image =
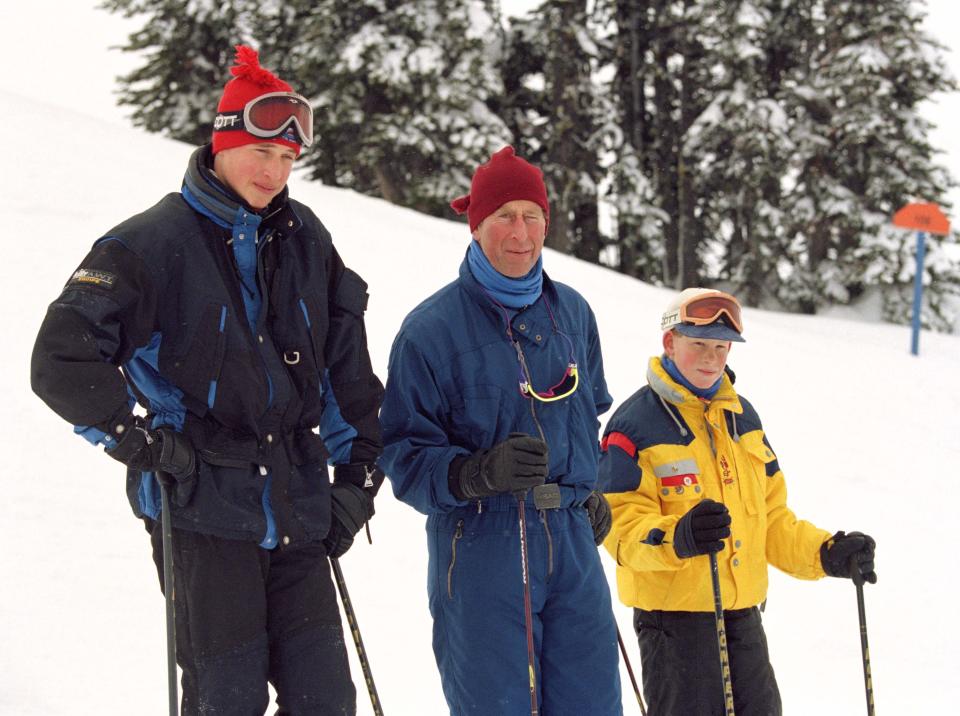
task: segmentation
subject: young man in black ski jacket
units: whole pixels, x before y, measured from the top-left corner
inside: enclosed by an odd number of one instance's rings
[[[336,597],[326,557],[341,557],[373,512],[373,498],[383,479],[374,464],[383,447],[377,415],[384,390],[370,365],[365,334],[366,283],[342,263],[325,228],[309,208],[288,198],[286,182],[299,151],[312,143],[312,112],[308,102],[260,64],[255,50],[238,46],[236,65],[219,104],[212,141],[191,156],[181,191],[119,225],[99,239],[49,309],[38,336],[32,359],[32,388],[57,413],[76,426],[75,431],[127,466],[127,493],[135,514],[146,521],[158,567],[162,564],[159,481],[167,485],[171,495],[177,614],[177,659],[183,671],[183,713],[263,713],[268,706],[268,681],[274,685],[282,714],[354,713],[356,696],[350,677]],[[333,483],[328,479],[327,461],[334,465]],[[132,412],[136,402],[146,410],[145,416]]]

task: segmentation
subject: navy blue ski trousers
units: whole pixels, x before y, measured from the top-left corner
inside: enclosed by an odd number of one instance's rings
[[[481,513],[474,504],[448,513],[429,515],[427,526],[429,551],[428,588],[433,623],[433,647],[450,713],[454,716],[529,716],[531,708],[518,511],[512,496],[487,501]],[[616,629],[608,586],[585,508],[580,506],[538,511],[527,502],[526,511],[536,684],[539,710],[543,716],[620,716],[622,712]]]
[[[269,705],[268,680],[277,692],[278,713],[287,716],[315,716],[331,714],[356,714],[356,690],[351,680],[338,603],[325,550],[321,542],[268,551],[251,542],[224,539],[195,532],[175,529],[173,533],[174,571],[176,602],[177,661],[182,670],[182,715],[187,716],[263,716]],[[159,522],[147,521],[160,581],[163,590],[162,530]]]

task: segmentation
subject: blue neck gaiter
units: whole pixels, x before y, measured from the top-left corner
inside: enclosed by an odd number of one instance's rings
[[[541,296],[543,279],[542,268],[542,255],[525,276],[518,278],[507,277],[497,271],[483,252],[479,242],[472,239],[467,254],[468,265],[473,276],[494,299],[508,307],[518,309],[534,303]]]
[[[675,382],[686,388],[695,395],[706,400],[712,400],[719,389],[723,379],[723,375],[720,376],[714,384],[705,389],[698,388],[692,385],[682,374],[674,362],[664,354],[661,358],[661,364],[665,370]]]

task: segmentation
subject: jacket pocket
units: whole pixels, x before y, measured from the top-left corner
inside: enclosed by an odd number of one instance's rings
[[[204,308],[193,330],[189,341],[181,350],[171,349],[172,355],[167,355],[161,342],[161,372],[169,376],[176,386],[198,403],[206,405],[207,409],[212,409],[216,401],[218,385],[225,353],[228,310],[226,305],[210,301]],[[169,338],[164,335],[164,342]]]
[[[181,519],[195,525],[199,531],[209,531],[214,534],[232,539],[262,539],[266,529],[266,521],[262,499],[265,481],[251,463],[215,456],[202,450],[197,463],[197,478],[191,501],[177,512]]]
[[[366,337],[363,317],[368,303],[367,285],[359,275],[347,268],[341,276],[335,292],[331,300],[329,315],[329,326],[322,351],[332,372],[336,374],[335,380],[340,383],[355,380],[364,372],[366,361],[361,362],[361,349],[366,346]]]
[[[762,440],[751,435],[741,438],[746,454],[745,473],[740,481],[741,499],[745,506],[747,514],[754,515],[765,513],[766,509],[766,494],[769,481],[779,470],[777,459],[773,452]]]
[[[472,451],[491,447],[498,435],[506,436],[513,424],[514,413],[502,398],[502,389],[494,385],[465,386],[462,393],[451,400],[450,414],[447,425],[451,443]]]
[[[695,458],[684,458],[658,464],[653,467],[654,475],[657,481],[658,494],[666,515],[684,513],[688,509],[690,501],[699,501],[704,493],[700,478],[702,474]]]

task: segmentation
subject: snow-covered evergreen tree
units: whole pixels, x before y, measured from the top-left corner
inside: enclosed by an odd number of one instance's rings
[[[232,63],[235,44],[249,41],[249,36],[243,31],[242,16],[249,2],[208,0],[104,0],[102,8],[128,17],[141,16],[146,19],[143,28],[131,34],[123,50],[140,54],[146,60],[143,65],[117,80],[120,86],[119,103],[134,108],[131,115],[134,125],[197,145],[209,141],[218,100],[229,77],[227,69]]]
[[[502,108],[509,124],[520,132],[521,152],[543,169],[551,200],[551,224],[547,239],[547,246],[598,263],[602,244],[599,225],[599,185],[605,175],[601,162],[602,137],[599,128],[603,104],[598,95],[600,88],[594,77],[599,61],[594,24],[587,0],[545,0],[525,17],[511,22],[509,49],[504,65],[505,81],[508,91]]]
[[[866,3],[848,0],[815,2],[808,0],[802,4],[812,30],[805,65],[792,90],[795,185],[787,196],[788,233],[794,238],[778,296],[787,307],[811,310],[829,303],[847,303],[872,287],[881,287],[888,319],[906,321],[910,281],[913,273],[912,235],[889,225],[892,214],[904,204],[918,200],[942,203],[953,179],[935,163],[935,153],[928,140],[929,124],[918,114],[918,105],[934,93],[956,88],[940,57],[941,49],[921,28],[922,18],[915,3],[887,0]],[[960,287],[960,270],[939,253],[940,241],[933,241],[931,266],[938,280],[930,284],[928,324],[943,327],[950,320],[943,310],[943,295]]]
[[[495,65],[503,42],[493,0],[317,0],[257,1],[241,0],[107,0],[107,9],[148,16],[147,26],[131,37],[128,49],[147,50],[148,63],[123,80],[125,103],[137,103],[139,125],[197,143],[207,140],[218,97],[227,78],[235,43],[250,42],[259,48],[265,63],[315,104],[317,149],[303,155],[314,176],[432,214],[451,215],[446,203],[468,187],[473,168],[512,138],[504,123],[490,109],[503,90]]]
[[[133,106],[135,124],[195,143],[205,142],[236,43],[258,46],[265,64],[309,98],[315,108],[317,144],[302,160],[312,176],[426,212],[449,216],[448,200],[468,188],[472,169],[507,142],[544,170],[552,198],[551,246],[663,285],[721,284],[739,292],[749,304],[771,304],[808,312],[880,291],[886,317],[902,322],[907,316],[913,272],[913,236],[889,225],[896,209],[914,200],[941,202],[953,179],[939,166],[917,106],[935,93],[956,88],[943,66],[940,47],[922,32],[919,0],[571,0],[547,0],[503,30],[496,0],[104,0],[105,9],[148,19],[125,48],[143,54],[145,65],[121,79],[121,103]],[[947,295],[960,293],[960,266],[941,249],[956,238],[930,238],[926,325],[948,327]]]
[[[782,28],[779,3],[743,0],[724,4],[720,12],[712,15],[706,25],[721,28],[711,54],[714,67],[710,105],[699,115],[684,137],[684,153],[697,158],[696,177],[705,239],[700,248],[701,280],[724,283],[747,303],[756,305],[778,291],[777,266],[785,250],[784,219],[781,209],[782,185],[792,148],[789,119],[779,97],[784,73],[790,72],[789,59],[779,52]]]
[[[286,62],[316,109],[320,149],[304,158],[323,179],[429,213],[452,216],[447,206],[452,197],[468,188],[473,168],[512,139],[504,123],[490,110],[503,90],[495,65],[503,43],[495,6],[490,0],[418,0],[406,2],[371,0],[322,0],[291,5],[299,9],[297,38],[285,40]],[[283,27],[291,9],[285,2],[277,8],[274,25]],[[265,47],[276,42],[264,34]]]
[[[601,115],[601,129],[605,144],[603,155],[613,157],[607,176],[608,184],[603,199],[611,214],[612,230],[608,241],[614,249],[606,260],[621,272],[652,283],[660,282],[665,259],[665,227],[673,218],[657,206],[658,199],[654,181],[655,171],[652,109],[650,105],[652,68],[648,56],[653,40],[655,20],[651,19],[650,3],[626,0],[598,3],[598,20],[601,26],[602,65],[609,78],[605,94],[600,98],[606,103]]]

